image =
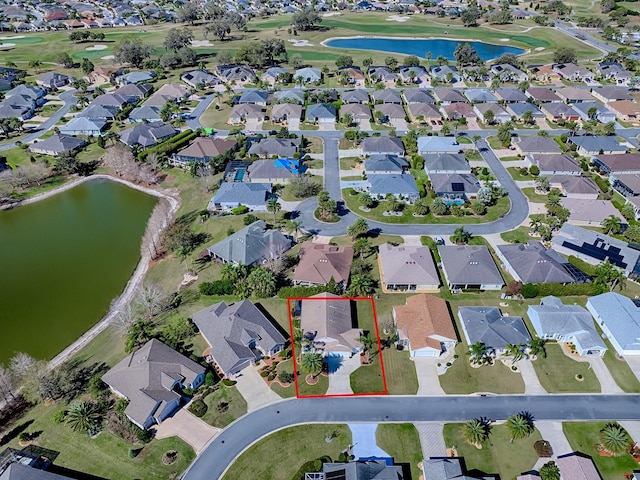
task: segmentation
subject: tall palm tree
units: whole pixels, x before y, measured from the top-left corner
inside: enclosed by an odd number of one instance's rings
[[[296,244],[298,241],[298,237],[301,230],[302,223],[300,221],[296,220],[289,220],[287,224],[287,230],[292,233],[293,233]]]
[[[427,67],[431,66],[430,65],[430,61],[432,57],[432,53],[431,51],[427,51],[425,55],[425,56],[427,60]]]
[[[480,418],[476,418],[465,423],[462,428],[462,434],[465,440],[472,445],[480,445],[488,439],[491,430],[490,425],[486,419]]]
[[[282,208],[277,198],[271,198],[266,202],[266,207],[268,211],[273,213],[274,215],[274,223],[276,222],[277,218],[277,214],[281,209]]]
[[[363,351],[370,351],[377,344],[377,340],[375,336],[372,336],[370,332],[369,332],[365,335],[360,336],[360,341],[362,344]]]
[[[526,438],[533,433],[534,429],[533,423],[530,416],[519,413],[508,418],[506,424],[508,430],[510,435],[510,441],[518,440]]]
[[[314,376],[316,376],[321,372],[323,363],[323,356],[319,353],[307,353],[302,356],[301,363],[301,367],[303,371]]]
[[[542,338],[536,337],[532,337],[529,341],[527,346],[529,351],[529,355],[537,355],[541,353],[546,359],[546,350],[545,348],[546,340]]]
[[[631,439],[625,429],[617,423],[608,423],[600,432],[600,441],[605,450],[615,456],[619,456],[626,452],[631,443]]]
[[[608,234],[614,233],[614,234],[619,232],[621,227],[621,221],[619,217],[615,215],[610,215],[602,221],[602,226],[607,233]]]
[[[65,418],[68,425],[75,431],[85,433],[93,429],[98,426],[101,420],[101,415],[97,407],[93,402],[86,401],[79,403],[74,403],[67,412]]]
[[[525,345],[518,344],[514,344],[508,343],[503,355],[507,356],[512,357],[513,364],[518,361],[524,357],[524,351]]]
[[[472,363],[483,363],[487,357],[489,353],[489,348],[482,342],[479,341],[469,346],[468,354],[470,355],[470,359]]]

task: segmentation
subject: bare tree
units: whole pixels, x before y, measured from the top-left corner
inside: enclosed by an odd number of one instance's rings
[[[136,299],[137,303],[142,309],[146,319],[150,319],[156,315],[160,310],[162,306],[162,297],[160,291],[155,285],[147,283],[143,285]]]
[[[116,144],[107,148],[102,158],[105,166],[113,169],[115,174],[119,176],[128,176],[131,172],[131,170],[135,163],[135,160],[131,151],[128,147],[122,144]]]
[[[34,163],[26,163],[17,167],[13,172],[11,179],[11,182],[14,188],[28,188],[34,185],[40,186],[43,180],[50,176],[50,170],[48,166],[41,162],[36,162]]]
[[[8,404],[16,398],[13,392],[15,387],[14,383],[14,379],[12,374],[10,370],[4,366],[5,365],[0,364],[0,395]]]
[[[23,378],[31,369],[37,363],[35,359],[26,353],[22,352],[18,352],[11,358],[10,363],[10,369],[12,374],[19,380]]]
[[[127,304],[118,314],[115,320],[115,324],[121,332],[126,333],[129,329],[136,321],[135,314],[130,304]]]
[[[163,197],[156,205],[147,223],[141,246],[142,254],[147,248],[153,260],[157,258],[162,254],[162,232],[170,225],[171,204]]]

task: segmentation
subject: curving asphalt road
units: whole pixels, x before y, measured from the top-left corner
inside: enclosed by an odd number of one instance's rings
[[[414,396],[356,397],[330,397],[310,399],[288,399],[249,413],[226,428],[208,445],[183,476],[184,480],[220,479],[230,465],[245,449],[264,436],[283,428],[301,424],[316,423],[382,423],[391,422],[464,421],[478,417],[485,417],[495,420],[502,420],[514,413],[522,411],[530,412],[536,420],[640,420],[640,395],[548,395],[544,396],[490,395],[485,397],[475,396],[420,397]]]
[[[77,91],[73,89],[66,91],[59,95],[60,100],[64,101],[64,105],[39,126],[38,130],[19,140],[23,144],[29,143],[45,134],[50,129],[54,127],[62,117],[68,113],[71,107],[77,103],[77,100],[73,94]],[[0,145],[0,151],[8,150],[16,146],[16,141],[6,144]]]

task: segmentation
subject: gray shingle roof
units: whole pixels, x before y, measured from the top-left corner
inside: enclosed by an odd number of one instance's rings
[[[206,308],[192,315],[192,319],[204,337],[211,347],[211,354],[218,365],[226,375],[236,374],[248,361],[252,362],[262,357],[261,350],[268,354],[280,347],[284,346],[285,338],[262,312],[248,299],[231,305],[221,302]]]
[[[266,103],[268,98],[268,92],[260,90],[255,90],[245,90],[242,94],[238,101],[239,104],[249,103],[250,104],[262,103]]]
[[[46,139],[45,139],[32,144],[30,148],[31,150],[50,151],[54,152],[58,154],[72,151],[85,145],[87,142],[81,138],[65,135],[55,135]]]
[[[419,194],[416,182],[414,178],[411,174],[371,174],[366,177],[370,185],[370,193],[377,195],[381,195],[385,196],[388,194],[400,195],[414,197]]]
[[[509,344],[527,344],[531,337],[522,318],[515,316],[503,316],[497,307],[475,306],[473,307],[458,307],[458,313],[459,317],[464,327],[465,332],[468,336],[467,340],[470,345],[480,342],[490,348],[503,349]]]
[[[374,91],[372,95],[374,102],[382,101],[382,103],[386,103],[401,104],[402,100],[400,94],[396,90],[390,89],[380,90]]]
[[[211,201],[212,204],[229,204],[246,205],[250,207],[265,205],[271,192],[272,188],[271,183],[256,183],[234,182],[223,182]]]
[[[575,136],[569,138],[569,141],[579,147],[584,149],[588,152],[599,152],[600,150],[607,151],[612,151],[625,152],[628,148],[619,143],[615,136]]]
[[[172,126],[161,122],[148,123],[150,124],[137,125],[120,133],[120,140],[124,143],[130,146],[139,145],[146,147],[154,145],[163,139],[174,136],[177,132]]]
[[[362,149],[364,154],[389,153],[396,153],[403,156],[405,152],[404,147],[401,139],[394,137],[368,137],[362,140]]]
[[[366,174],[381,172],[385,172],[392,171],[400,174],[410,166],[405,159],[395,155],[386,155],[374,154],[364,161]]]
[[[429,177],[431,181],[433,191],[439,194],[457,193],[458,194],[474,194],[478,192],[481,187],[480,183],[473,174],[465,174],[453,173],[451,174],[446,173],[442,174],[431,174]]]
[[[561,153],[561,150],[557,142],[553,138],[534,135],[536,136],[519,136],[515,142],[522,152],[527,153]]]
[[[503,279],[487,247],[483,245],[481,246],[474,246],[442,245],[437,247],[441,258],[442,266],[449,284],[503,284]]]
[[[401,480],[405,479],[402,467],[398,465],[387,466],[385,462],[376,460],[366,461],[358,460],[358,461],[346,463],[327,463],[323,465],[323,472],[328,473],[327,478],[338,480]]]
[[[360,89],[355,89],[353,90],[347,90],[342,93],[341,98],[344,103],[366,103],[369,101],[369,97],[368,93],[364,90]]]
[[[305,119],[308,121],[313,122],[317,119],[336,119],[336,110],[334,106],[330,104],[312,104],[307,106]]]
[[[603,321],[619,345],[625,350],[632,350],[640,353],[640,310],[631,299],[615,292],[610,292],[592,297],[588,300],[587,306],[589,310],[598,314],[599,320]]]
[[[498,245],[497,248],[504,259],[518,275],[523,283],[571,283],[575,279],[570,275],[565,267],[568,263],[567,260],[555,251],[546,249],[539,241],[531,241],[527,244],[520,244]]]
[[[384,244],[379,247],[379,258],[384,278],[385,284],[408,284],[439,285],[440,282],[434,261],[429,248],[420,246],[407,246],[401,245],[395,247],[389,244]]]
[[[442,154],[428,154],[422,155],[424,162],[424,167],[427,172],[442,170],[454,171],[462,173],[471,173],[471,167],[463,154],[456,154],[444,153]]]
[[[426,103],[431,104],[435,103],[435,101],[430,92],[430,91],[422,89],[407,89],[402,92],[407,103],[407,104],[416,103]]]
[[[68,480],[72,477],[63,476],[43,470],[18,463],[11,463],[8,467],[0,476],[0,480]]]
[[[255,154],[261,156],[269,156],[276,155],[280,157],[292,157],[297,151],[300,144],[300,139],[295,139],[263,138],[258,142],[251,145],[248,152],[251,155]]]

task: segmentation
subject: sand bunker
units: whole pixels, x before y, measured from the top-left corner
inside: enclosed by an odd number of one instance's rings
[[[534,49],[536,50],[534,51],[541,51],[545,50],[545,47],[538,47]]]
[[[313,45],[307,40],[302,40],[292,39],[287,40],[292,43],[294,47],[312,47]]]
[[[113,55],[109,55],[101,57],[102,60],[111,60],[115,59],[115,56]]]
[[[0,40],[5,40],[20,39],[25,38],[24,34],[19,36],[0,36]]]
[[[209,47],[214,45],[208,40],[192,40],[191,45],[196,48],[201,47]]]
[[[405,17],[397,15],[392,15],[386,18],[387,21],[405,22],[409,20],[409,17]]]
[[[99,44],[95,45],[94,45],[85,49],[87,51],[96,51],[105,50],[109,47],[107,45]]]
[[[15,47],[17,45],[14,43],[0,43],[0,49],[6,49]]]
[[[503,42],[508,42],[511,40],[508,38],[501,38],[500,41]]]
[[[337,12],[327,12],[329,13],[324,13],[323,12],[322,17],[329,17],[339,15],[341,15],[341,13]]]

